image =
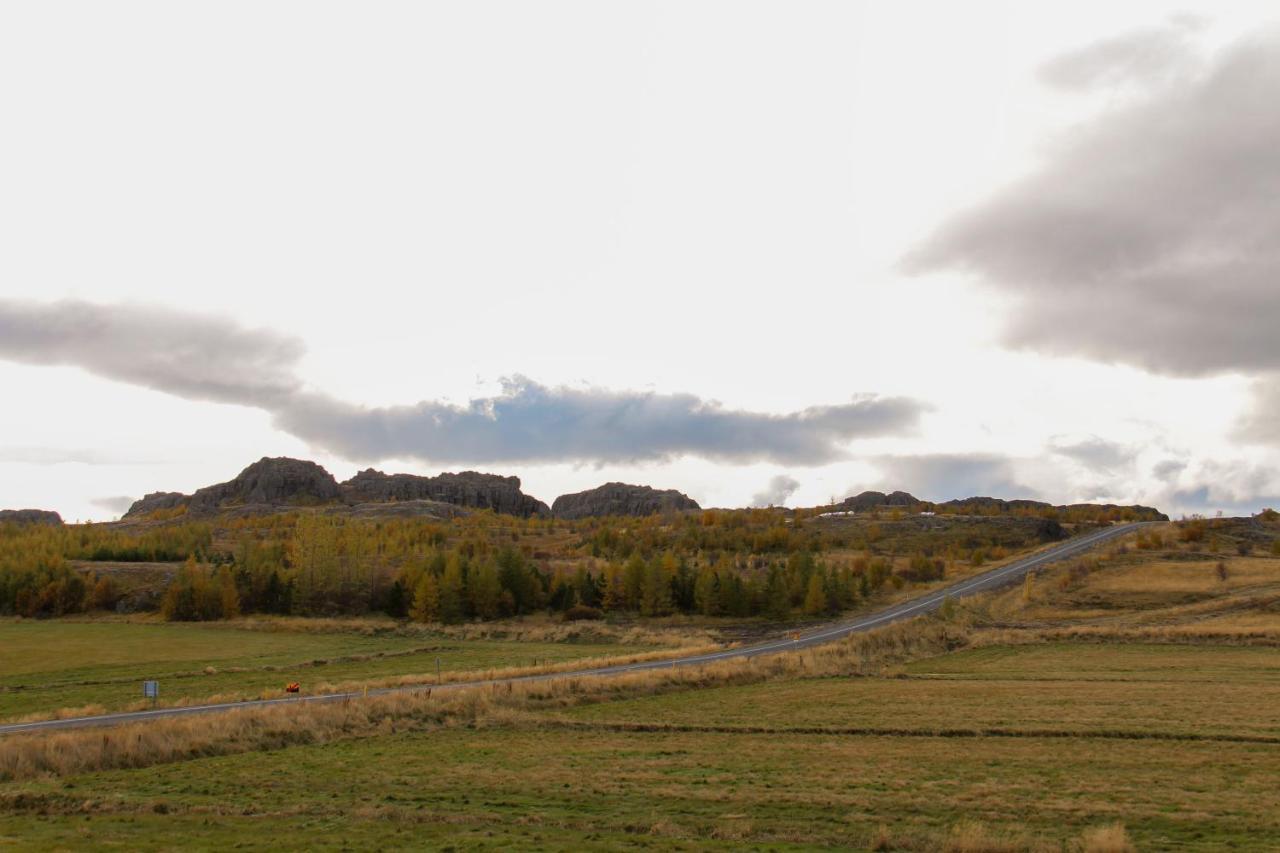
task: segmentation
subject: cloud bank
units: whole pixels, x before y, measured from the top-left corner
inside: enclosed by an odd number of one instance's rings
[[[101,377],[147,387],[189,399],[269,407],[302,387],[293,370],[306,349],[300,340],[262,329],[247,329],[227,319],[174,310],[135,305],[101,305],[72,299],[46,303],[0,298],[0,358],[26,364],[76,366]]]
[[[844,458],[849,440],[912,431],[925,407],[913,399],[860,395],[843,404],[813,407],[783,415],[730,409],[693,395],[544,386],[519,375],[505,380],[500,394],[458,406],[432,399],[404,406],[364,407],[306,389],[294,370],[305,349],[300,340],[268,330],[246,329],[229,320],[152,307],[106,306],[77,301],[41,304],[0,299],[0,358],[36,365],[75,365],[94,374],[186,398],[252,406],[271,413],[277,427],[331,453],[359,462],[411,457],[434,462],[640,462],[688,455],[723,461],[815,464]]]
[[[1054,61],[1042,73],[1057,86],[1085,86],[1138,78],[1148,84],[1141,95],[1123,99],[1060,142],[1039,171],[950,219],[903,261],[910,272],[961,269],[1016,298],[1005,343],[1044,352],[1132,364],[1157,373],[1182,376],[1242,373],[1260,377],[1255,414],[1244,432],[1251,440],[1279,442],[1280,396],[1276,389],[1280,366],[1280,162],[1280,29],[1267,29],[1230,46],[1205,63],[1191,60],[1185,28],[1171,27],[1118,38]],[[1176,71],[1178,85],[1162,85]]]

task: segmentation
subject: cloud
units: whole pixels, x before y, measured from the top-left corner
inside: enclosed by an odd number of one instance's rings
[[[247,329],[227,319],[167,309],[135,305],[103,305],[75,300],[44,303],[0,298],[0,358],[28,364],[76,366],[102,377],[154,389],[189,399],[260,406],[272,405],[300,389],[301,384],[293,371],[305,348],[298,339],[259,329]]]
[[[691,455],[716,460],[814,464],[847,457],[846,444],[853,439],[911,432],[926,407],[908,398],[859,395],[845,403],[776,414],[731,409],[693,395],[543,386],[519,375],[505,380],[500,395],[472,400],[464,407],[430,399],[411,405],[364,407],[306,389],[294,370],[305,349],[299,340],[269,330],[247,329],[230,320],[152,307],[106,306],[77,301],[34,303],[0,299],[0,358],[38,365],[75,365],[95,374],[187,398],[253,406],[272,414],[277,427],[331,453],[359,462],[410,457],[438,463],[543,462],[639,462]]]
[[[1161,505],[1171,507],[1174,514],[1213,514],[1220,511],[1227,514],[1238,515],[1253,514],[1268,506],[1280,507],[1280,474],[1274,467],[1262,465],[1243,459],[1203,460],[1193,465],[1184,464],[1166,478],[1167,489],[1159,498]]]
[[[144,464],[150,460],[110,452],[85,449],[36,446],[0,446],[0,462],[40,465],[54,465],[70,463],[90,465]]]
[[[1243,441],[1261,444],[1280,444],[1280,373],[1272,373],[1256,380],[1252,386],[1252,404],[1240,420],[1235,437]]]
[[[1280,31],[1273,28],[1232,45],[1177,87],[1152,88],[1145,97],[1125,100],[1060,142],[1041,170],[950,219],[903,261],[914,273],[960,268],[1016,298],[1005,340],[1013,346],[1132,364],[1160,373],[1186,376],[1280,370],[1280,207]]]
[[[521,376],[505,380],[501,395],[473,400],[466,407],[426,400],[415,405],[365,408],[317,394],[298,394],[275,414],[278,427],[326,450],[356,461],[393,457],[410,457],[434,461],[547,462],[570,460],[625,462],[658,460],[686,454],[721,461],[762,461],[815,464],[845,457],[844,444],[853,439],[901,432],[913,428],[922,410],[920,403],[903,398],[862,396],[842,405],[816,407],[782,415],[728,409],[693,395],[546,387]]]
[[[1188,463],[1184,460],[1174,459],[1166,459],[1156,464],[1152,470],[1152,475],[1158,480],[1166,482],[1174,481],[1188,467]]]
[[[1013,459],[993,454],[936,454],[911,456],[889,456],[871,460],[883,473],[878,487],[884,490],[904,490],[923,500],[942,501],[957,498],[984,496],[1006,499],[1039,497],[1037,491],[1018,482]]]
[[[1161,84],[1183,75],[1195,60],[1194,35],[1203,28],[1203,21],[1183,16],[1170,21],[1167,25],[1140,29],[1112,37],[1060,56],[1045,64],[1040,70],[1040,80],[1048,86],[1065,90],[1084,90],[1133,83],[1152,85]]]
[[[94,506],[116,515],[120,515],[129,509],[135,500],[135,498],[124,496],[111,496],[90,499],[90,503]]]
[[[1137,450],[1132,447],[1103,439],[1095,435],[1084,439],[1068,442],[1058,440],[1049,444],[1052,452],[1070,459],[1095,472],[1109,473],[1132,463],[1137,455]]]
[[[766,488],[752,497],[750,505],[756,507],[781,506],[785,505],[787,500],[798,490],[801,484],[798,480],[788,475],[780,474],[772,478]]]

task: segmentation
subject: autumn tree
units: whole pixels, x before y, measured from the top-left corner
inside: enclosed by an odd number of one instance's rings
[[[416,621],[425,623],[434,621],[440,613],[441,598],[439,580],[429,571],[423,572],[414,589],[412,604],[410,610],[410,617]]]

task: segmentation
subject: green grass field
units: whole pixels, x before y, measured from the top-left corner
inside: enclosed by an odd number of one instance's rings
[[[679,725],[802,727],[927,731],[1003,729],[1011,732],[1116,733],[1200,737],[1280,737],[1280,649],[1263,647],[1059,644],[1001,646],[954,653],[908,664],[898,678],[812,679],[709,689],[690,694],[671,694],[576,708],[566,716],[581,721],[643,723],[654,721]]]
[[[437,657],[443,672],[520,666],[649,651],[653,647],[603,643],[478,640],[348,632],[318,633],[237,629],[213,625],[166,623],[149,624],[25,620],[0,622],[0,719],[95,705],[112,710],[140,701],[142,680],[159,679],[162,699],[169,701],[231,695],[252,696],[296,680],[307,690],[320,684],[435,673]]]
[[[113,845],[128,849],[313,848],[599,849],[741,847],[782,850],[834,846],[865,848],[881,832],[928,850],[941,843],[958,823],[980,821],[1020,849],[1072,844],[1087,829],[1122,820],[1140,850],[1216,849],[1265,850],[1280,844],[1280,743],[1231,741],[1231,737],[1280,738],[1279,649],[1265,648],[1056,644],[978,649],[919,661],[902,668],[908,677],[799,679],[686,691],[505,718],[474,727],[394,732],[353,740],[5,785],[0,793],[0,844],[20,849]],[[820,727],[894,729],[895,736],[816,731]],[[1006,736],[963,736],[963,730],[1002,728]]]

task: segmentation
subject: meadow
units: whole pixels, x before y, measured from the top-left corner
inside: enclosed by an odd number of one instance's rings
[[[236,623],[178,623],[103,621],[76,622],[65,620],[0,620],[0,720],[141,707],[142,680],[159,680],[162,704],[179,704],[215,698],[223,700],[282,694],[283,685],[296,681],[308,692],[328,692],[335,683],[377,683],[413,677],[429,683],[439,677],[451,680],[479,671],[553,666],[570,662],[650,653],[692,644],[697,635],[691,632],[686,644],[679,634],[576,632],[541,632],[570,639],[493,638],[458,636],[419,630],[397,630],[389,619],[375,631],[360,623],[327,631],[296,630],[308,626],[295,624],[235,628]]]
[[[30,779],[5,786],[0,837],[18,849],[89,843],[164,850],[180,838],[186,849],[375,846],[390,850],[451,844],[460,849],[574,849],[752,847],[763,849],[807,849],[824,846],[973,850],[1122,849],[1084,840],[1120,821],[1137,849],[1273,849],[1280,832],[1280,734],[1273,711],[1275,650],[1175,646],[1132,649],[1098,681],[1057,679],[1098,675],[1098,667],[1071,644],[983,648],[926,658],[882,676],[789,678],[657,693],[567,700],[551,687],[518,701],[482,691],[450,712],[387,718],[367,736],[126,769]],[[1042,682],[1024,677],[1024,650],[1053,676]],[[1245,683],[1254,662],[1263,664],[1263,675]]]

